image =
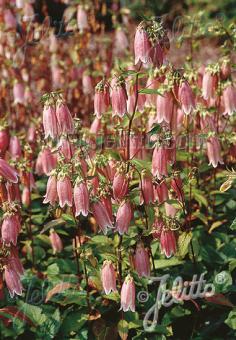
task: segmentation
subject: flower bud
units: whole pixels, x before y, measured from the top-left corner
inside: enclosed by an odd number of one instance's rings
[[[58,252],[61,252],[63,248],[62,240],[61,239],[57,233],[52,229],[51,231],[50,229],[50,233],[49,237],[53,251],[53,255],[54,254]]]

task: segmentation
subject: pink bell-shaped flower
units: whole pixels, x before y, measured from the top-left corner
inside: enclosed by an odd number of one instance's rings
[[[8,290],[10,294],[11,298],[13,298],[15,294],[21,296],[23,291],[23,288],[21,282],[19,273],[10,265],[7,265],[4,272],[5,280]]]
[[[188,115],[195,107],[195,103],[193,91],[192,90],[188,83],[189,82],[183,81],[179,87],[178,94],[178,98],[181,104],[182,109],[184,112],[184,113]]]
[[[56,168],[57,163],[57,159],[56,155],[51,152],[50,148],[47,147],[43,149],[41,153],[41,164],[43,173],[47,175],[47,176],[50,175],[51,171]]]
[[[108,211],[107,210],[104,204],[100,201],[96,201],[91,204],[91,210],[97,223],[105,235],[107,232],[107,228],[112,228],[113,226],[113,224]]]
[[[11,243],[15,245],[17,244],[17,238],[21,228],[19,217],[18,213],[12,214],[14,213],[6,213],[4,217],[1,229],[1,234],[3,242],[8,244]]]
[[[57,179],[55,175],[53,175],[49,177],[47,184],[47,186],[45,198],[43,202],[44,204],[49,203],[52,205],[56,205],[54,204],[58,201],[57,186]]]
[[[4,156],[6,151],[8,148],[10,139],[8,130],[3,128],[0,128],[0,155]]]
[[[43,125],[45,134],[45,138],[52,137],[50,138],[54,139],[58,137],[58,126],[57,121],[56,112],[53,106],[49,105],[45,105],[43,111]]]
[[[161,233],[160,240],[160,244],[162,253],[164,253],[167,258],[168,258],[175,254],[176,252],[176,240],[175,236],[174,231],[170,230],[165,230],[165,228],[163,228]]]
[[[122,172],[120,172],[118,171],[115,175],[113,181],[113,186],[112,184],[113,190],[113,196],[115,200],[119,200],[123,199],[128,192],[129,181],[128,180],[126,175]]]
[[[14,104],[20,104],[24,105],[25,103],[25,92],[24,85],[21,83],[15,83],[13,87],[13,94],[14,100]]]
[[[168,160],[168,151],[162,146],[158,147],[155,147],[152,158],[152,172],[153,176],[157,176],[158,179],[162,179],[163,176],[167,176],[168,174],[167,168]]]
[[[154,202],[154,193],[152,180],[152,176],[147,174],[145,171],[142,174],[141,182],[139,186],[140,190],[140,205],[145,204],[147,205]]]
[[[227,85],[223,91],[223,100],[224,110],[224,114],[232,115],[236,110],[236,90],[234,86],[232,85]]]
[[[170,124],[172,117],[174,105],[174,100],[173,96],[171,92],[165,91],[161,97],[161,95],[157,95],[156,106],[156,120],[158,123],[162,123],[163,121]]]
[[[113,116],[117,115],[122,118],[125,114],[127,111],[127,94],[126,92],[124,80],[119,78],[113,78],[111,84],[111,98],[112,112]]]
[[[109,105],[110,100],[109,93],[109,89],[107,84],[103,81],[102,81],[97,84],[95,89],[94,104],[94,112],[97,117],[97,118],[101,118],[103,113],[104,114],[107,110]]]
[[[4,159],[0,158],[0,176],[1,176],[10,182],[17,183],[18,181],[17,173],[15,169],[8,164]]]
[[[88,190],[87,185],[84,181],[80,181],[75,184],[74,191],[74,201],[76,210],[75,215],[75,216],[79,216],[81,213],[83,216],[87,216],[89,211],[89,194]]]
[[[207,153],[209,161],[209,165],[211,165],[215,168],[217,167],[218,163],[220,164],[224,164],[223,160],[220,154],[221,150],[221,148],[219,140],[216,136],[211,136],[213,137],[208,138],[207,143]]]
[[[85,32],[83,31],[89,28],[88,21],[87,13],[81,5],[78,5],[77,10],[77,26],[80,32],[81,33]]]
[[[127,201],[122,202],[119,207],[116,216],[116,228],[120,235],[121,235],[128,232],[128,229],[131,221],[133,217],[133,211],[131,206],[130,201],[126,200]]]
[[[159,204],[161,204],[169,198],[168,192],[168,188],[166,183],[165,180],[162,180],[161,183],[156,183],[154,186],[154,193],[155,201],[158,201]]]
[[[135,286],[133,278],[129,275],[126,277],[121,289],[121,310],[123,310],[125,312],[129,311],[135,312]]]
[[[12,159],[15,160],[19,159],[22,155],[21,145],[19,139],[18,140],[17,136],[12,136],[10,139],[9,149],[9,153],[10,153]]]
[[[147,251],[144,247],[142,243],[139,243],[136,248],[134,259],[135,268],[138,273],[139,277],[146,276],[146,277],[150,276],[150,259]]]
[[[62,176],[61,178],[59,174],[59,178],[57,180],[57,192],[59,200],[59,204],[62,209],[65,205],[72,206],[73,195],[72,190],[72,186],[70,178],[67,176]]]
[[[134,42],[134,50],[135,60],[135,64],[138,64],[139,61],[143,63],[144,64],[150,63],[151,61],[150,53],[152,46],[149,40],[148,34],[147,33],[144,28],[140,25],[139,25],[136,30]]]
[[[61,252],[63,248],[63,244],[61,239],[59,235],[54,231],[54,229],[52,229],[51,231],[50,229],[50,233],[49,237],[53,251],[53,254]]]
[[[67,134],[73,134],[74,132],[74,124],[73,119],[69,110],[66,104],[65,104],[60,101],[58,101],[56,108],[56,115],[58,123],[59,131],[60,134],[64,133]]]
[[[103,264],[102,270],[101,273],[101,277],[103,288],[105,292],[105,294],[110,294],[112,291],[115,292],[117,291],[116,284],[116,276],[114,267],[111,261],[107,260],[105,260]]]

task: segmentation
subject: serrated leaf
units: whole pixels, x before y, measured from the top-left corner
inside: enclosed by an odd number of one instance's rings
[[[184,232],[179,236],[178,241],[178,250],[176,254],[177,257],[184,258],[188,252],[188,248],[191,240],[192,238],[192,232]]]

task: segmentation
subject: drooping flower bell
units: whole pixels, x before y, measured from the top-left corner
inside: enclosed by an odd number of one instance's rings
[[[50,175],[51,171],[56,168],[57,163],[57,159],[56,154],[53,154],[50,149],[50,148],[47,147],[43,149],[40,155],[41,159],[40,157],[41,166],[43,173],[47,175],[47,176]]]
[[[97,223],[105,235],[107,232],[107,228],[111,228],[113,227],[113,223],[107,210],[105,206],[100,200],[92,202],[91,206],[91,210]]]
[[[87,185],[84,181],[78,181],[80,182],[76,182],[74,189],[74,201],[76,210],[75,215],[75,216],[79,216],[81,213],[83,216],[87,216],[88,215],[89,207],[89,194],[88,190]]]
[[[72,186],[70,178],[66,175],[60,175],[60,173],[57,179],[57,191],[59,202],[60,207],[63,208],[65,205],[72,206],[73,197]]]
[[[56,233],[54,229],[53,229],[49,231],[51,232],[50,233],[49,237],[51,245],[53,250],[53,254],[61,252],[63,248],[63,244],[61,239],[59,235]]]
[[[8,264],[5,268],[4,274],[7,287],[10,294],[11,298],[13,298],[15,294],[21,296],[23,291],[23,287],[21,283],[20,274],[16,271],[14,267],[11,266],[11,264]]]
[[[125,114],[127,111],[127,96],[124,79],[121,77],[114,77],[111,82],[111,98],[112,112],[113,116],[117,115],[122,118]]]
[[[213,137],[209,137],[207,141],[207,153],[209,161],[209,165],[211,165],[215,168],[217,167],[218,163],[220,164],[224,164],[223,160],[220,153],[221,153],[221,148],[219,140],[216,136],[211,136]]]
[[[95,90],[94,103],[94,112],[97,117],[97,118],[101,118],[103,114],[107,111],[109,104],[110,100],[109,93],[109,89],[108,84],[104,81],[100,81],[96,86]]]
[[[167,258],[168,258],[175,254],[176,252],[176,240],[175,236],[174,231],[170,230],[171,229],[165,230],[167,229],[163,228],[161,233],[160,240],[160,244],[162,253],[164,253]]]
[[[10,139],[9,149],[9,153],[10,153],[12,159],[15,160],[19,159],[22,155],[21,145],[19,140],[17,136],[12,136]]]
[[[134,50],[135,60],[135,64],[138,64],[139,61],[143,63],[144,64],[150,63],[151,61],[150,53],[152,46],[150,40],[149,42],[149,38],[148,34],[142,24],[142,22],[137,28],[136,30],[134,42]]]
[[[10,139],[8,129],[3,127],[0,127],[0,155],[3,156],[4,156],[6,151],[8,148]]]
[[[145,204],[147,205],[154,202],[154,192],[153,187],[152,176],[147,174],[147,172],[145,171],[143,171],[141,177],[141,181],[139,186],[140,192],[140,205]]]
[[[131,221],[133,217],[133,210],[131,206],[130,201],[126,200],[125,201],[121,203],[118,209],[116,216],[116,228],[120,235],[121,235],[128,232],[128,229]]]
[[[167,168],[168,160],[168,152],[166,148],[162,146],[158,147],[155,147],[152,158],[152,172],[153,176],[157,176],[158,179],[162,179],[163,176],[167,176],[168,174]]]
[[[89,95],[93,94],[93,88],[92,79],[90,75],[85,71],[84,70],[82,77],[82,84],[83,94],[85,95]]]
[[[168,188],[165,180],[162,180],[161,183],[155,183],[154,188],[154,193],[155,201],[158,201],[159,204],[161,204],[169,198],[168,192]]]
[[[203,76],[202,83],[202,95],[205,100],[210,100],[210,99],[215,97],[215,93],[217,85],[218,79],[217,80],[217,75],[212,72],[206,68]]]
[[[14,102],[16,104],[20,104],[24,105],[25,103],[25,91],[24,86],[23,84],[18,82],[19,83],[15,83],[13,88],[13,92]]]
[[[158,123],[167,122],[165,123],[170,123],[172,118],[174,105],[174,99],[172,94],[170,91],[166,91],[161,95],[157,95],[156,106],[156,120]]]
[[[129,275],[125,278],[121,291],[121,310],[123,310],[125,312],[129,311],[135,312],[135,286],[133,278]]]
[[[142,243],[139,243],[136,248],[134,259],[135,268],[137,272],[140,277],[145,276],[147,277],[150,276],[150,259],[147,251],[144,247]]]
[[[69,134],[73,134],[74,132],[74,124],[73,119],[67,105],[60,100],[58,100],[56,107],[56,115],[58,123],[58,128],[59,134],[64,134],[62,133]]]
[[[18,181],[17,173],[15,169],[8,164],[4,159],[0,158],[0,176],[1,176],[10,182],[17,183]]]
[[[55,106],[46,104],[44,105],[43,114],[43,125],[45,134],[45,138],[52,137],[50,138],[54,139],[58,137],[58,125],[57,121],[56,112],[54,107]]]
[[[235,111],[236,113],[236,90],[235,88],[231,83],[224,88],[222,98],[223,96],[224,114],[232,115]]]
[[[2,241],[7,244],[11,243],[15,245],[17,244],[17,238],[21,228],[19,215],[16,211],[15,213],[11,212],[7,212],[4,214],[3,223],[2,221],[1,231]]]
[[[57,180],[56,175],[51,175],[48,180],[47,185],[45,198],[43,202],[44,204],[49,203],[52,205],[56,205],[54,204],[58,201],[57,186]]]
[[[120,171],[118,171],[115,175],[113,181],[112,188],[113,186],[113,196],[115,200],[119,200],[123,199],[128,192],[129,181],[128,180],[127,176],[124,172]]]
[[[178,94],[178,98],[181,104],[181,107],[184,113],[188,115],[195,108],[195,104],[194,95],[192,90],[187,81],[183,81],[180,85],[179,87]]]
[[[102,270],[101,273],[101,277],[103,288],[105,292],[105,294],[110,294],[112,291],[115,292],[117,291],[116,284],[116,276],[114,267],[111,261],[109,260],[105,260],[103,264]]]

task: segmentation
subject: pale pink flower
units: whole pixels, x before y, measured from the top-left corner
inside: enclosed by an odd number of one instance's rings
[[[174,100],[173,96],[171,92],[166,91],[161,97],[161,95],[157,95],[156,106],[156,119],[157,123],[161,123],[164,122],[169,123],[171,122],[174,106]]]
[[[234,86],[232,85],[228,85],[223,91],[223,100],[224,110],[224,114],[232,115],[236,110],[236,90]]]
[[[113,78],[111,84],[111,98],[112,112],[113,116],[117,115],[122,118],[125,114],[127,111],[127,95],[124,82],[123,81],[122,79],[121,81],[117,78]]]
[[[103,264],[102,270],[101,273],[101,277],[103,288],[105,292],[105,294],[110,294],[112,291],[115,292],[117,291],[116,284],[116,276],[114,267],[111,261],[107,260],[105,260]]]
[[[220,154],[221,152],[221,148],[220,143],[218,138],[214,136],[211,137],[207,139],[207,153],[209,161],[209,165],[211,165],[215,168],[217,167],[218,163],[220,164],[224,164],[223,160]]]
[[[104,114],[107,110],[109,105],[110,100],[109,93],[109,89],[107,84],[102,81],[97,84],[95,89],[94,104],[94,112],[97,117],[97,118],[101,118],[103,113]]]
[[[91,205],[91,210],[97,223],[102,230],[105,235],[107,232],[107,228],[112,228],[113,226],[113,224],[108,212],[106,208],[102,202],[100,201],[96,201],[98,202],[93,202]]]
[[[148,35],[144,28],[142,26],[138,26],[136,30],[134,42],[134,51],[135,59],[135,63],[136,65],[139,61],[145,64],[151,62],[150,52],[151,48],[152,47],[148,37]]]
[[[51,171],[56,168],[57,163],[57,159],[56,155],[51,152],[50,148],[47,147],[43,149],[41,153],[41,158],[40,158],[42,170],[44,174],[49,175],[50,175]]]
[[[152,172],[153,176],[157,176],[158,179],[162,179],[163,176],[167,176],[168,174],[167,168],[168,160],[167,150],[163,147],[162,146],[160,147],[155,147],[152,158]]]
[[[127,201],[122,202],[119,207],[116,216],[116,228],[119,233],[121,235],[128,232],[128,229],[131,221],[133,217],[133,211],[131,206],[130,201],[126,200]]]
[[[90,133],[94,134],[98,134],[98,133],[101,128],[101,120],[97,117],[95,117],[90,127]]]
[[[181,84],[178,91],[178,98],[181,104],[182,109],[186,115],[190,114],[190,112],[194,110],[195,106],[195,101],[193,92],[187,81],[185,81],[181,83]]]
[[[24,105],[25,103],[25,92],[24,85],[21,83],[15,83],[13,87],[13,94],[14,100],[14,104],[20,104]]]
[[[11,10],[9,9],[5,9],[4,12],[4,22],[7,30],[8,29],[16,29],[17,23],[16,19]]]
[[[47,105],[45,105],[43,111],[43,125],[45,134],[45,138],[51,137],[53,139],[58,137],[58,126],[57,121],[56,112],[53,106]]]
[[[86,95],[91,95],[93,92],[93,88],[92,79],[90,75],[89,75],[85,72],[83,72],[82,79],[82,84],[83,94]]]
[[[12,136],[10,139],[9,149],[9,153],[10,153],[12,159],[15,160],[19,159],[22,155],[21,146],[19,139],[18,140],[17,136]]]
[[[203,76],[202,83],[202,94],[204,99],[207,100],[215,97],[215,92],[217,84],[217,77],[216,75],[212,75],[209,71],[205,71]]]
[[[63,248],[63,244],[61,239],[59,235],[52,229],[51,231],[50,229],[50,233],[49,237],[51,245],[53,250],[53,254],[61,252]]]
[[[65,177],[58,178],[57,181],[57,192],[59,200],[59,204],[62,209],[65,205],[72,206],[73,195],[72,190],[72,186],[70,178],[67,176],[63,176]]]
[[[21,282],[19,273],[15,271],[15,270],[11,265],[7,265],[4,272],[5,280],[6,284],[10,294],[11,298],[13,298],[15,294],[16,294],[20,296],[22,295],[23,289]]]
[[[170,230],[165,230],[165,228],[163,228],[161,233],[160,240],[160,244],[162,253],[164,253],[167,258],[168,258],[175,254],[176,252],[176,240],[175,236],[174,231]]]
[[[3,242],[8,244],[11,243],[15,245],[17,244],[17,238],[21,228],[19,216],[17,213],[13,214],[9,213],[11,214],[6,214],[3,219],[3,221],[1,229],[1,234]]]
[[[130,310],[133,312],[135,312],[135,286],[133,278],[129,275],[126,277],[121,289],[121,311],[122,309],[125,313],[126,312]]]
[[[136,248],[136,250],[134,258],[135,268],[137,272],[140,277],[145,276],[147,277],[150,276],[150,260],[149,255],[147,251],[144,247],[142,243],[139,243]]]
[[[77,26],[80,32],[83,33],[84,31],[85,30],[89,28],[88,21],[87,13],[81,5],[78,5],[77,10]]]
[[[49,177],[47,184],[47,186],[45,198],[43,202],[44,204],[49,203],[52,205],[56,205],[54,204],[58,201],[57,186],[57,179],[55,175],[53,175]]]
[[[74,124],[73,119],[69,110],[66,104],[62,103],[63,102],[58,102],[56,108],[56,115],[58,123],[59,131],[60,134],[64,133],[67,134],[73,134],[74,132]]]
[[[83,216],[87,216],[88,215],[89,207],[89,194],[88,190],[87,185],[86,183],[81,181],[81,182],[76,183],[76,184],[74,188],[74,201],[76,210],[75,215],[75,216],[79,216],[81,213]]]
[[[174,218],[177,212],[177,210],[173,205],[166,202],[165,203],[165,208],[166,216],[169,217]]]

